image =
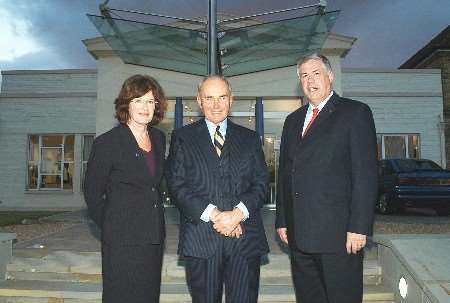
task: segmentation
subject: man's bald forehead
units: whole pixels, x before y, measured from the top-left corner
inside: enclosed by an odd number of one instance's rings
[[[201,92],[204,86],[207,82],[215,80],[222,81],[227,87],[227,89],[230,96],[232,92],[231,85],[226,78],[220,75],[210,75],[206,77],[199,83],[198,88],[198,94],[201,94]]]

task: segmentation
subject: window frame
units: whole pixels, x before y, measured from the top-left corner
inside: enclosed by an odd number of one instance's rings
[[[421,141],[420,134],[418,133],[377,133],[377,145],[378,143],[378,136],[382,137],[381,138],[381,146],[377,147],[377,148],[381,149],[381,153],[380,158],[379,160],[383,160],[386,159],[385,137],[403,137],[404,142],[405,146],[405,153],[404,158],[407,159],[420,159],[421,157]],[[409,139],[412,135],[417,137],[417,157],[415,158],[411,158],[410,156],[409,145]]]
[[[72,173],[72,179],[71,188],[64,188],[64,180],[65,164],[72,165],[73,167],[72,171],[75,172],[75,134],[67,133],[62,134],[58,133],[33,133],[27,135],[27,143],[28,147],[27,152],[27,164],[25,190],[31,192],[73,192],[74,188],[74,176]],[[43,159],[42,158],[43,155],[42,151],[46,149],[55,149],[59,150],[61,157],[59,165],[59,173],[42,172]],[[42,188],[42,176],[60,176],[59,188]],[[72,148],[74,152],[72,160],[65,160],[66,138],[73,135],[73,146]],[[58,146],[43,146],[43,137],[61,137],[63,143]],[[35,188],[30,187],[30,166],[32,165],[37,167],[37,179]],[[38,145],[36,159],[32,160],[32,136],[38,136]]]
[[[86,159],[84,158],[85,138],[88,137],[92,137],[92,143],[95,139],[96,137],[95,133],[87,133],[85,134],[81,134],[81,141],[82,139],[81,146],[81,150],[80,161],[81,165],[80,170],[80,189],[83,193],[84,187],[85,173],[87,169],[87,165],[89,157],[91,150],[89,152]],[[91,149],[92,147],[92,145],[91,144]]]

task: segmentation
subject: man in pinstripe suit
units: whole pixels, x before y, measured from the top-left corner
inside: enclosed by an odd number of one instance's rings
[[[206,118],[173,131],[166,176],[172,197],[181,214],[179,252],[186,259],[186,272],[188,287],[194,303],[212,303],[221,302],[223,285],[225,285],[226,303],[236,303],[257,302],[259,285],[260,265],[260,257],[269,250],[260,213],[260,209],[267,197],[268,185],[268,173],[260,140],[255,132],[235,124],[227,118],[232,102],[231,87],[227,80],[220,76],[209,76],[200,83],[198,91],[197,101]]]

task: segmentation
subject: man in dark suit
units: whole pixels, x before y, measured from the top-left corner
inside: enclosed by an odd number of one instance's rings
[[[376,158],[376,136],[372,113],[368,106],[360,102],[341,97],[332,91],[333,73],[328,59],[321,55],[313,54],[300,61],[297,66],[298,74],[304,94],[308,99],[309,103],[289,115],[284,124],[280,149],[279,175],[276,222],[277,231],[282,241],[289,245],[291,253],[291,263],[297,300],[303,303],[361,303],[363,283],[363,248],[372,232],[374,207],[377,195]]]
[[[194,303],[205,302],[222,302],[222,289],[224,283],[226,302],[257,302],[259,285],[260,257],[269,251],[260,213],[260,209],[267,197],[268,185],[268,173],[260,140],[255,132],[235,124],[227,118],[232,101],[231,88],[227,80],[220,76],[210,76],[204,79],[199,86],[197,101],[206,118],[173,131],[169,156],[167,161],[168,169],[166,174],[170,192],[181,214],[179,248],[179,254],[185,258],[188,287]]]

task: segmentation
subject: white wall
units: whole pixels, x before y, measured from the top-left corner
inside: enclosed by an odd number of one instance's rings
[[[95,85],[96,73],[91,71],[78,72],[62,71],[55,72],[29,71],[25,72],[21,71],[15,72],[10,71],[3,74],[3,85],[0,97],[0,202],[0,209],[35,209],[39,208],[52,209],[68,209],[84,207],[84,200],[80,191],[81,161],[81,134],[95,133],[95,102],[96,98]],[[50,193],[26,191],[28,134],[66,134],[78,134],[75,138],[75,160],[74,185],[73,192]],[[44,85],[45,89],[39,87]]]
[[[100,57],[97,61],[98,69],[98,95],[96,112],[98,118],[96,124],[96,134],[104,133],[116,124],[114,116],[113,103],[120,90],[121,86],[125,79],[132,75],[141,73],[150,75],[157,79],[163,88],[167,96],[174,97],[178,96],[191,97],[196,96],[197,92],[197,85],[201,81],[202,77],[147,67],[136,66],[123,63],[120,58],[113,56]],[[233,89],[233,93],[237,100],[239,96],[249,97],[247,96],[290,97],[295,97],[303,94],[300,89],[295,66],[288,67],[231,77],[229,79]],[[341,91],[341,74],[340,59],[336,56],[329,56],[336,77],[334,85],[335,89],[339,92]]]
[[[430,159],[445,167],[445,160],[443,149],[445,143],[441,129],[439,125],[443,112],[443,101],[440,70],[434,70],[366,70],[350,69],[344,71],[342,79],[344,96],[365,102],[370,106],[373,112],[377,133],[394,134],[420,134],[420,154],[422,158]]]
[[[197,85],[201,78],[178,73],[124,64],[117,58],[112,56],[99,59],[98,79],[95,71],[11,71],[3,73],[2,91],[0,95],[0,202],[0,209],[36,209],[77,208],[84,207],[84,201],[80,189],[80,168],[81,134],[104,132],[114,125],[113,110],[113,102],[126,78],[137,73],[144,73],[154,76],[162,85],[168,96],[195,96]],[[344,96],[365,102],[372,108],[378,133],[390,133],[397,134],[418,133],[420,137],[421,156],[443,164],[443,138],[439,127],[440,115],[442,115],[442,93],[440,73],[435,70],[380,71],[368,70],[344,70],[341,74],[339,65],[334,64],[339,72],[338,78]],[[76,134],[75,145],[75,168],[73,192],[51,193],[26,191],[27,149],[27,135],[32,134],[52,134]],[[297,96],[302,94],[299,90],[294,66],[276,70],[234,77],[230,79],[237,97],[241,96],[241,104],[236,103],[236,110],[241,113],[247,111],[251,114],[247,97],[266,96],[266,132],[279,135],[285,116],[299,106]]]
[[[97,73],[97,70],[87,69],[77,69],[73,70],[20,70],[2,71],[3,78],[2,83],[2,93],[17,93],[21,94],[30,93],[42,93],[46,94],[51,93],[95,93]]]

